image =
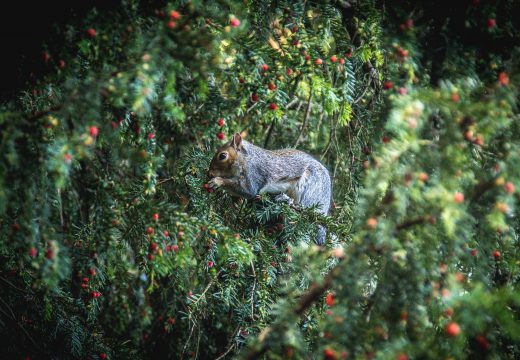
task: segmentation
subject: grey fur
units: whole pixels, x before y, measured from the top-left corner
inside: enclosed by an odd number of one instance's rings
[[[243,140],[237,148],[237,160],[233,163],[231,177],[222,174],[210,167],[210,174],[217,176],[209,182],[210,187],[215,188],[221,186],[231,193],[247,198],[252,198],[261,193],[279,194],[276,201],[287,201],[292,199],[295,204],[307,207],[318,205],[317,211],[326,216],[329,212],[332,196],[332,186],[329,172],[323,164],[309,154],[298,150],[286,149],[274,151],[263,149]],[[318,234],[315,242],[320,245],[324,244],[326,236],[326,229],[318,224]]]

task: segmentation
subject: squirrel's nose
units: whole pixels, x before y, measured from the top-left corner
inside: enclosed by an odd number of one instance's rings
[[[214,172],[210,170],[208,172],[208,176],[211,178],[215,177]]]

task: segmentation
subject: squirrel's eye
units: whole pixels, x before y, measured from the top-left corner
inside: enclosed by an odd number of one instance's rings
[[[218,159],[221,161],[223,161],[227,158],[228,154],[225,152],[223,152],[218,155]]]

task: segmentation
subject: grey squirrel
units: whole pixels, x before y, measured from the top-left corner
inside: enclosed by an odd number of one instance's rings
[[[284,201],[307,207],[318,205],[317,211],[324,215],[328,214],[331,202],[332,192],[332,186],[329,172],[323,164],[307,153],[295,149],[269,150],[263,149],[244,140],[240,134],[236,133],[231,140],[217,150],[211,161],[208,174],[211,179],[208,183],[209,188],[214,189],[221,187],[233,195],[251,199],[262,193],[277,194],[275,201]],[[317,245],[323,245],[326,237],[326,230],[322,225],[318,225],[318,233],[316,239]]]

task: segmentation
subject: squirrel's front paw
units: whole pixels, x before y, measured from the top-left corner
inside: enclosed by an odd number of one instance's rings
[[[294,202],[294,200],[284,193],[280,193],[282,194],[278,194],[275,198],[275,201],[278,202],[285,202],[289,205],[292,205]]]
[[[218,188],[223,185],[224,181],[223,182],[223,178],[219,177],[214,177],[216,178],[213,178],[208,182],[209,188],[214,190]]]

